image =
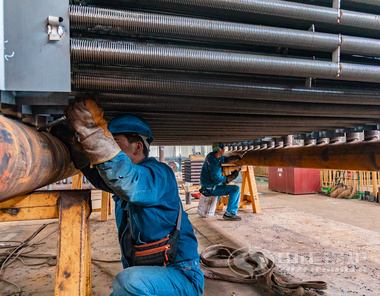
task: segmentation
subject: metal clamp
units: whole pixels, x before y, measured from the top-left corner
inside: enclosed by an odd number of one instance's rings
[[[48,35],[49,41],[60,41],[62,38],[64,34],[64,27],[59,24],[59,23],[63,21],[63,18],[61,17],[52,16],[48,16],[47,20],[48,24],[47,26],[48,30]]]

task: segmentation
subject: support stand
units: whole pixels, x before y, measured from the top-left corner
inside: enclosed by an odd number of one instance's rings
[[[0,203],[0,222],[5,221],[16,221],[59,218],[57,258],[55,285],[54,295],[58,296],[69,295],[87,296],[92,294],[91,289],[91,256],[90,247],[89,218],[91,211],[91,205],[90,190],[64,190],[57,192],[42,192],[34,193],[19,197]]]
[[[251,204],[252,206],[253,213],[259,213],[261,212],[259,200],[256,183],[254,171],[254,166],[243,166],[241,170],[242,177],[241,194],[239,205],[240,208],[245,208]],[[228,164],[229,165],[223,165],[223,175],[228,175],[237,168],[237,166]],[[228,201],[228,196],[222,196],[217,205],[217,210],[223,210],[224,205],[227,205]]]

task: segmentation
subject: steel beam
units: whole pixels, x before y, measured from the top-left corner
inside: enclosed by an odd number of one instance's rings
[[[39,132],[32,128],[20,123],[0,115],[0,201],[4,201],[13,197],[22,195],[44,186],[74,175],[77,171],[71,162],[69,153],[64,144],[54,137],[46,133]]]
[[[314,168],[325,169],[355,170],[378,171],[380,168],[380,140],[375,141],[361,142],[304,147],[291,147],[274,149],[256,150],[249,151],[244,155],[242,160],[235,163],[238,165],[248,165],[261,166],[284,167]],[[245,152],[232,152],[228,155],[237,154],[241,154]]]

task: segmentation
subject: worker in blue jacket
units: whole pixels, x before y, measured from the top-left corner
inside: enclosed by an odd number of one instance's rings
[[[134,114],[124,114],[113,119],[108,127],[102,112],[93,100],[83,100],[67,106],[65,115],[80,138],[79,143],[73,137],[57,136],[65,139],[74,163],[83,173],[93,185],[100,189],[114,194],[116,220],[124,270],[119,273],[113,282],[113,296],[138,295],[161,295],[165,296],[176,295],[201,295],[203,291],[204,278],[199,266],[198,244],[187,213],[183,211],[173,170],[165,164],[148,157],[149,147],[153,139],[150,127],[143,119]]]
[[[213,143],[212,147],[213,151],[208,154],[202,167],[200,178],[201,187],[200,192],[206,196],[219,196],[219,198],[224,195],[228,195],[228,203],[226,211],[223,216],[224,220],[236,221],[240,221],[241,217],[237,215],[240,198],[240,187],[236,185],[226,185],[239,176],[239,170],[234,170],[230,175],[224,176],[222,174],[222,164],[234,162],[241,159],[241,155],[235,155],[228,157],[224,157],[224,144],[216,142],[218,143]]]

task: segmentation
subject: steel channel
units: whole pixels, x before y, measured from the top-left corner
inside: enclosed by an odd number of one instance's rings
[[[140,34],[151,36],[212,42],[223,42],[231,44],[239,44],[290,47],[299,49],[331,52],[337,49],[340,42],[339,35],[282,28],[219,21],[151,13],[117,10],[93,7],[87,7],[70,5],[70,20],[71,30],[80,29],[88,31],[103,33],[107,32],[129,34]],[[380,41],[376,39],[362,38],[342,35],[341,52],[350,54],[379,55]]]
[[[77,171],[71,163],[69,152],[64,144],[54,137],[47,133],[39,132],[34,129],[23,124],[4,117],[0,115],[0,202],[4,200],[30,192],[36,189],[74,175]]]

